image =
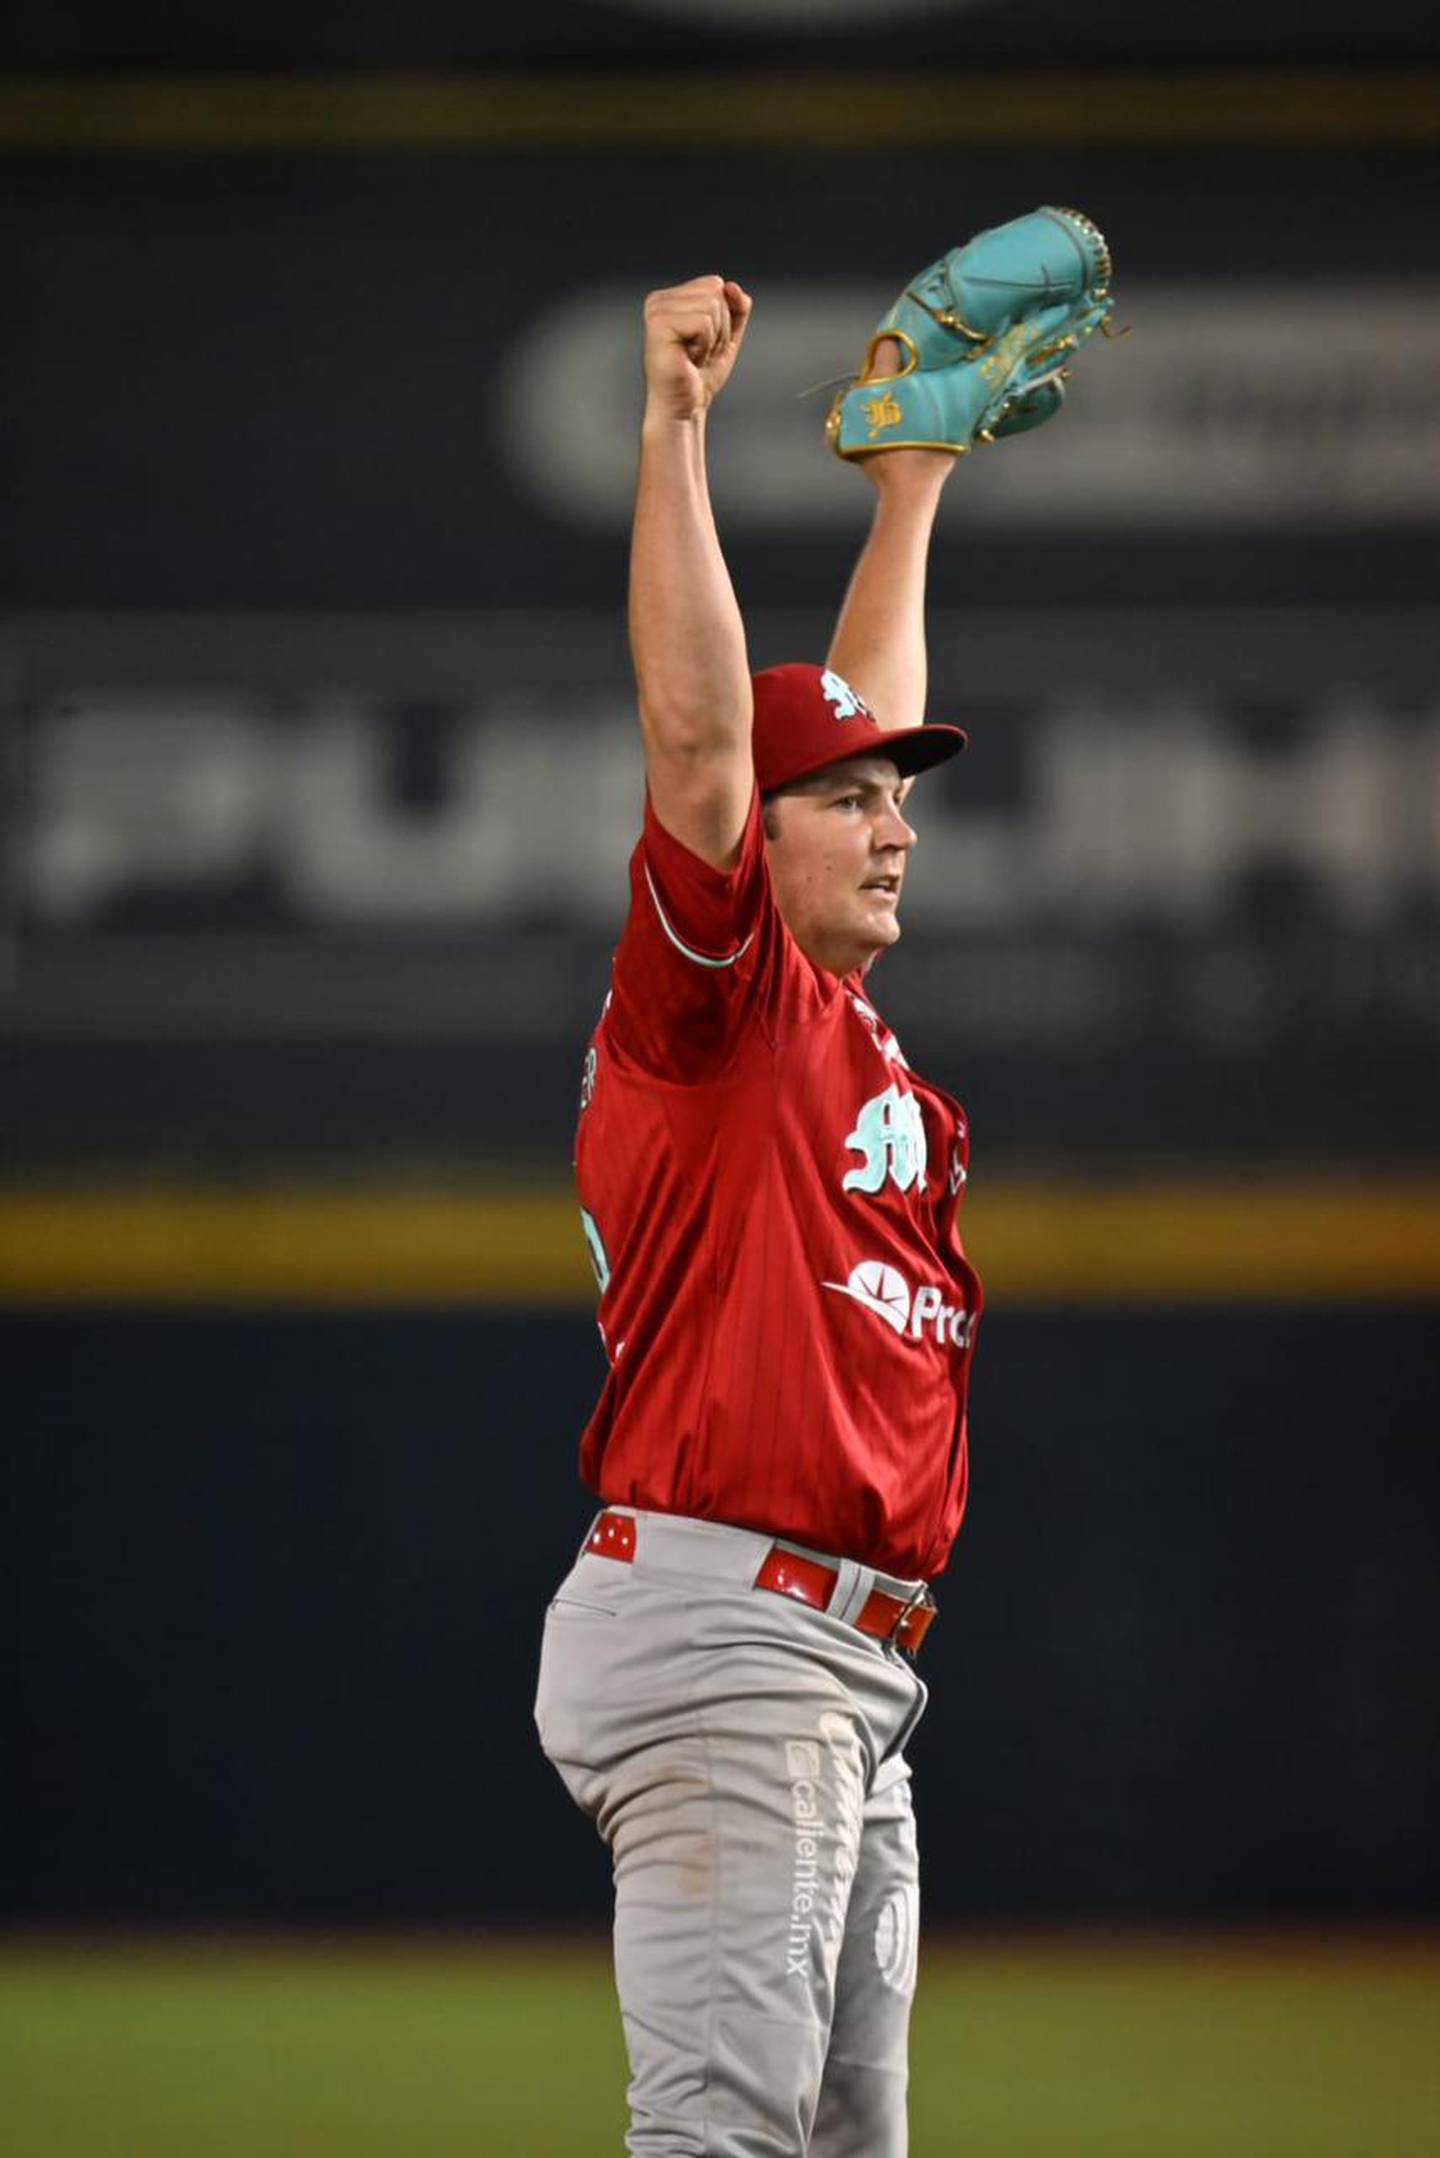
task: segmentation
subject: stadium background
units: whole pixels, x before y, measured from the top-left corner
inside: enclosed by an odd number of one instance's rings
[[[1439,37],[1419,7],[1256,4],[1166,17],[1131,0],[1059,5],[537,0],[512,19],[422,0],[405,12],[252,9],[228,26],[175,8],[16,7],[0,36],[7,334],[0,348],[0,1213],[10,1760],[0,2030],[23,2150],[119,2150],[613,2149],[620,2079],[602,1965],[604,1861],[534,1750],[528,1711],[543,1600],[589,1516],[573,1457],[601,1366],[567,1175],[582,1046],[602,997],[640,793],[621,620],[642,291],[714,267],[756,293],[752,349],[715,429],[718,508],[758,664],[822,651],[867,493],[820,448],[821,381],[853,365],[858,333],[927,253],[1041,200],[1078,203],[1112,236],[1126,340],[1085,354],[1061,426],[969,462],[954,484],[932,570],[933,709],[972,728],[965,768],[929,781],[904,949],[875,986],[910,1055],[964,1098],[976,1133],[969,1238],[992,1295],[976,1377],[973,1505],[925,1658],[934,1704],[916,1751],[932,1945],[916,2051],[917,2151],[1240,2151],[1423,2151],[1440,2135],[1440,2096],[1422,2037],[1436,2010],[1440,1192],[1440,670],[1436,640]]]

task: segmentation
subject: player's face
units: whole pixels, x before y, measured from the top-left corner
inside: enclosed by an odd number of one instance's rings
[[[893,761],[879,756],[854,759],[834,766],[774,798],[767,848],[772,884],[780,911],[803,951],[819,965],[841,976],[869,965],[877,954],[899,940],[898,906],[908,860],[917,837],[901,811],[913,781],[901,777]]]

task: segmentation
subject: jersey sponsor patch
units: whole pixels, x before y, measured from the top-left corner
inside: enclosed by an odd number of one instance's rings
[[[962,1349],[968,1346],[971,1318],[965,1306],[947,1303],[941,1287],[926,1283],[913,1290],[900,1271],[886,1262],[872,1259],[857,1263],[845,1283],[824,1281],[821,1286],[851,1298],[901,1337],[917,1341],[925,1339]]]

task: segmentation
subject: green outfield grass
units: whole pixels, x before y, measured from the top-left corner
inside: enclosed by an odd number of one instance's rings
[[[618,2158],[623,2138],[623,2055],[602,1946],[492,1937],[478,1942],[300,1938],[259,1941],[161,1938],[86,1943],[23,1938],[0,1940],[0,2146],[12,2158],[402,2158],[402,2154],[543,2154],[548,2158]],[[923,1960],[913,2048],[913,2158],[1357,2158],[1401,2158],[1440,2150],[1440,1939],[1073,1938],[973,1938],[933,1942]]]

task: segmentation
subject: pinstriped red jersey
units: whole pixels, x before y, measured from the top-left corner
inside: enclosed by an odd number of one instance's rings
[[[957,1217],[967,1178],[968,1132],[958,1103],[914,1074],[854,974],[842,981],[807,960],[784,924],[771,891],[757,796],[734,871],[716,872],[669,835],[650,807],[631,864],[631,900],[606,1004],[586,1056],[576,1162],[584,1225],[601,1289],[599,1320],[611,1371],[582,1441],[581,1474],[602,1500],[754,1527],[912,1579],[943,1569],[964,1510],[967,1478],[966,1387],[983,1292],[962,1250]]]

